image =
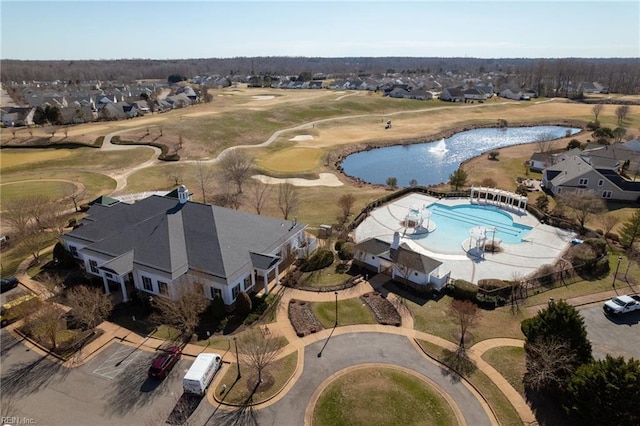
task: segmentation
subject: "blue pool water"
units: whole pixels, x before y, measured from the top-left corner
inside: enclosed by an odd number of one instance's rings
[[[388,177],[396,177],[399,186],[409,186],[411,180],[415,179],[419,185],[434,185],[450,181],[449,177],[459,166],[464,161],[496,148],[534,142],[541,139],[550,140],[578,133],[581,129],[558,126],[536,126],[531,127],[497,128],[484,128],[461,132],[440,141],[410,145],[397,145],[355,153],[346,157],[341,165],[346,174],[361,179],[366,182],[384,185]]]
[[[435,222],[436,228],[432,233],[424,234],[424,238],[416,238],[417,243],[432,251],[442,253],[462,253],[462,242],[470,237],[469,232],[470,228],[481,226],[492,230],[496,229],[495,238],[505,243],[520,243],[532,228],[528,226],[514,223],[512,217],[507,213],[494,206],[463,205],[455,206],[449,206],[435,203],[426,208],[432,212],[429,221]],[[494,232],[486,232],[487,240],[491,240]]]

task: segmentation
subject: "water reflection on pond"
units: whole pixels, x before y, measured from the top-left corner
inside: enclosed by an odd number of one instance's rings
[[[548,140],[555,139],[578,133],[581,129],[558,126],[537,126],[531,127],[497,128],[484,128],[460,132],[448,138],[433,142],[409,145],[399,145],[375,149],[352,154],[346,157],[342,163],[343,170],[348,175],[359,178],[370,183],[385,184],[388,177],[396,177],[399,186],[409,186],[410,181],[415,179],[419,185],[433,185],[449,181],[449,177],[459,166],[461,162],[493,149],[520,144],[535,142],[542,139]]]

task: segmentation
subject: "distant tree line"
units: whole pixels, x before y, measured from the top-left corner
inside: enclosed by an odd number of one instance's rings
[[[476,76],[486,72],[497,72],[506,74],[497,83],[507,83],[532,89],[543,95],[555,94],[567,95],[571,84],[597,81],[616,92],[633,94],[640,92],[640,58],[576,58],[556,59],[506,58],[495,59],[465,58],[361,57],[325,58],[309,57],[237,57],[229,58],[166,60],[137,59],[115,60],[39,61],[0,60],[1,82],[38,80],[43,81],[64,80],[74,81],[107,80],[128,81],[144,79],[165,79],[169,76],[190,76],[215,74],[224,76],[233,75],[293,75],[305,79],[316,73],[329,73],[340,76],[356,74],[363,76],[373,74],[436,75],[450,72],[459,75]]]

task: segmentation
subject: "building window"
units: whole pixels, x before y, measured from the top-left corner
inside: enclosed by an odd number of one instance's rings
[[[236,299],[240,292],[240,284],[235,285],[232,290],[232,295],[234,300]]]
[[[93,260],[89,260],[90,269],[92,273],[97,274],[99,274],[99,270],[98,268],[97,261]]]
[[[78,256],[79,258],[78,254],[77,247],[73,246],[69,246],[69,250],[73,257],[77,258]]]
[[[598,182],[598,185],[599,187],[603,186],[604,182],[604,180],[600,179]]]
[[[105,273],[105,276],[110,279],[114,278],[112,277],[114,276],[110,273]]]
[[[214,299],[217,297],[222,298],[222,291],[219,289],[214,287],[210,287],[210,290],[211,298]]]
[[[418,272],[414,272],[414,275],[417,276],[418,276]]]
[[[247,291],[253,287],[251,280],[251,276],[246,276],[248,277],[245,277],[243,285],[245,290],[246,291]]]
[[[603,192],[602,190],[602,198],[604,198],[608,199],[612,197],[612,191],[608,190],[604,190]]]
[[[142,281],[144,290],[146,291],[153,292],[153,286],[152,281],[149,277],[143,276],[142,277]]]
[[[584,185],[584,186],[588,185],[588,179],[586,178],[580,178],[579,181],[579,185]]]
[[[166,282],[158,281],[159,293],[164,295],[168,295],[168,285]]]

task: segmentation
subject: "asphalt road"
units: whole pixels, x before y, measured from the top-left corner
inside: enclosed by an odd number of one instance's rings
[[[17,416],[33,419],[38,426],[81,425],[128,425],[163,424],[182,399],[182,378],[192,361],[184,359],[178,362],[168,377],[163,381],[147,379],[147,371],[154,354],[124,345],[112,344],[86,364],[78,368],[68,369],[28,349],[8,333],[1,331],[0,335],[1,353],[1,376],[3,416],[8,405]]]
[[[326,340],[320,341],[305,347],[305,361],[303,373],[293,387],[284,397],[274,404],[261,410],[245,410],[239,409],[230,412],[219,410],[213,414],[213,407],[206,407],[212,411],[208,418],[216,425],[251,424],[282,426],[299,426],[304,424],[304,414],[312,395],[324,380],[333,374],[348,367],[366,363],[381,363],[402,366],[413,370],[430,378],[452,397],[462,412],[467,424],[477,426],[492,424],[475,396],[461,383],[419,353],[407,337],[380,333],[359,333],[335,336],[330,339],[321,356],[317,357]]]
[[[640,359],[640,311],[636,311],[619,317],[609,317],[604,314],[602,307],[602,302],[596,305],[581,309],[580,312],[584,319],[589,339],[591,340],[594,358],[603,359],[608,354],[615,356],[622,356],[628,359],[632,357],[636,359]]]

